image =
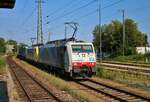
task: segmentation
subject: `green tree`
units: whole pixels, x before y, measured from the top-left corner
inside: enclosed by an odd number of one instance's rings
[[[93,31],[93,35],[94,37],[93,42],[96,49],[99,50],[99,46],[100,40],[99,41],[100,36],[99,33],[99,29],[101,29],[102,33],[102,51],[105,52],[111,52],[115,55],[121,55],[122,53],[123,37],[122,38],[123,34],[122,32],[123,25],[120,21],[116,20],[113,20],[110,24],[104,25],[100,28],[100,26],[96,26],[94,30]],[[126,19],[125,22],[126,30],[125,28],[126,34],[125,51],[125,55],[135,54],[135,48],[138,46],[144,46],[148,43],[146,34],[140,31],[137,24],[134,20],[130,19]]]
[[[7,44],[12,45],[17,45],[17,42],[14,40],[9,40],[8,39]]]
[[[5,42],[4,38],[0,38],[0,53],[5,53],[6,47],[5,46]]]

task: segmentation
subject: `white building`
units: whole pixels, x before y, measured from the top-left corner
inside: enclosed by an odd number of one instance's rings
[[[144,54],[149,52],[150,54],[150,47],[136,47],[136,52],[139,54]]]
[[[14,45],[6,45],[6,53],[13,53],[14,47]]]

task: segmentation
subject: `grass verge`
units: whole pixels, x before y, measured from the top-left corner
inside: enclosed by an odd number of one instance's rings
[[[2,57],[0,57],[0,75],[4,74],[6,72],[5,68],[6,62],[4,58]]]
[[[97,67],[97,75],[95,75],[101,78],[112,80],[116,82],[117,82],[128,85],[128,86],[141,89],[146,91],[150,91],[150,77],[138,74],[137,75],[125,72],[118,71],[114,71],[107,69],[104,68],[106,67],[98,66]]]
[[[135,55],[121,56],[114,57],[110,60],[122,62],[130,62],[133,63],[131,62],[138,63],[143,63],[150,64],[150,56],[148,55],[149,56],[140,54],[135,54]],[[146,58],[145,59],[145,57],[146,57]]]

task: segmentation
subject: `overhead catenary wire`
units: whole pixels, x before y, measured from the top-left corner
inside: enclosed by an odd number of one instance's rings
[[[52,19],[57,18],[53,16],[59,12],[62,14],[60,15],[62,15],[68,11],[65,9],[69,8],[70,9],[69,7],[73,7],[71,6],[75,7],[79,5],[81,3],[87,0],[72,0],[71,2],[67,3],[54,11],[50,14],[45,17],[44,17],[47,21],[43,24],[45,25],[50,24],[50,21],[47,19],[45,18],[50,18]]]
[[[19,29],[22,29],[22,32],[25,25],[27,24],[27,21],[28,23],[31,18],[32,16],[33,18],[33,15],[36,11],[36,6],[29,14],[21,23],[19,27]],[[31,32],[29,30],[27,32]],[[25,30],[23,31],[26,32]],[[32,31],[33,31],[33,30],[32,29]]]
[[[45,17],[48,17],[55,14],[61,10],[66,8],[70,5],[71,5],[75,2],[77,1],[75,0],[70,0],[72,1],[68,2],[64,5],[58,8],[52,12],[48,15]],[[80,1],[81,0],[79,0],[79,1]]]
[[[31,12],[25,19],[21,24],[22,27],[26,24],[36,11],[36,6]]]
[[[79,7],[71,11],[61,15],[58,17],[57,17],[54,19],[43,24],[46,25],[51,23],[49,22],[53,22],[62,17],[62,18],[68,15],[73,13],[77,10],[79,10],[86,7],[90,5],[90,3],[93,3],[97,0],[92,0],[92,1],[88,3],[85,5]],[[82,0],[79,0],[78,3],[77,1],[75,5],[77,5],[83,1],[86,1],[84,0],[80,1]],[[55,27],[51,27],[54,28],[59,27],[61,25],[56,25]],[[47,30],[46,33],[50,31],[48,30]]]
[[[54,19],[49,22],[54,22],[56,20],[64,17],[73,13],[77,11],[90,5],[97,1],[98,0],[94,0],[90,2],[85,5],[82,6],[71,11],[65,14],[55,18],[56,19]],[[103,9],[113,6],[123,1],[124,0],[121,0],[117,1],[106,6],[101,9]],[[97,11],[96,9],[95,11]]]
[[[88,13],[86,13],[86,14],[79,17],[73,20],[80,20],[89,16],[90,15],[95,13],[98,12],[98,9],[96,9]],[[122,2],[122,0],[118,0],[120,1],[115,2],[104,7],[101,9],[103,10],[110,7],[115,5],[121,2]]]
[[[90,15],[95,13],[98,12],[98,9],[96,9],[92,11],[87,13],[86,14],[72,20],[80,20],[89,16]],[[117,4],[118,4],[124,0],[120,0],[115,2],[114,2],[106,6],[102,7],[102,11],[103,10],[107,8],[111,7]],[[59,24],[55,26],[49,29],[55,29],[63,25],[64,24]],[[46,34],[48,31],[50,30],[46,31]]]
[[[89,16],[90,15],[91,15],[99,11],[99,9],[96,9],[88,13],[86,13],[86,14],[74,19],[75,20],[80,20]],[[111,7],[122,2],[124,0],[120,0],[115,2],[114,2],[108,5],[101,8],[103,10],[107,8]]]
[[[108,8],[117,4],[120,4],[118,3],[125,1],[123,0],[119,0],[117,1],[112,3],[104,7],[101,8],[103,9]]]
[[[92,11],[88,13],[87,13],[84,15],[74,19],[75,20],[80,20],[89,16],[90,15],[95,13],[98,12],[98,9],[96,9]],[[106,6],[102,7],[102,9],[105,9],[115,5],[118,4],[124,0],[120,0],[115,2],[114,2]],[[55,29],[63,25],[64,24],[60,24],[58,25],[57,25],[47,30],[45,33],[49,32],[49,30]],[[86,6],[84,4],[84,7],[82,6],[83,8],[86,7],[87,6],[92,2],[94,3],[96,1],[94,0],[94,2],[92,1],[90,2],[87,4],[86,5]],[[71,14],[72,13],[74,13],[72,12],[76,9],[72,10]],[[77,8],[79,9],[80,8],[81,10],[81,7]],[[69,11],[68,14],[70,13]],[[65,14],[65,16],[66,16],[66,15]]]
[[[72,10],[73,11],[70,11],[66,13],[55,18],[49,21],[49,22],[53,22],[57,20],[57,19],[61,19],[62,18],[75,12],[83,8],[87,7],[92,4],[96,2],[98,0],[93,0],[89,2],[88,3],[77,8]]]
[[[97,9],[95,10],[94,10],[84,15],[74,19],[73,21],[81,19],[83,19],[83,18],[88,16],[94,13],[97,13],[95,12],[99,10]],[[50,28],[51,29],[55,29],[62,26],[64,23],[60,23],[62,24],[59,24]],[[46,31],[46,32],[47,33],[49,30]]]

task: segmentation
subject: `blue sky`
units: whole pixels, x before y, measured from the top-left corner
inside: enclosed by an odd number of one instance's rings
[[[45,2],[42,4],[43,8],[43,27],[44,37],[45,43],[48,39],[48,32],[51,32],[51,40],[60,39],[60,38],[64,38],[64,22],[74,21],[79,23],[79,29],[77,34],[77,38],[90,42],[93,40],[92,32],[94,28],[98,23],[98,12],[90,13],[94,11],[98,8],[97,2],[95,2],[88,6],[73,12],[75,9],[87,4],[93,1],[94,0],[42,0]],[[0,37],[3,37],[7,39],[13,39],[27,44],[31,44],[30,38],[32,37],[36,37],[37,25],[37,5],[36,0],[16,0],[16,4],[14,9],[11,10],[7,9],[0,9]],[[107,8],[103,9],[102,10],[102,24],[107,24],[111,22],[112,20],[116,19],[121,21],[122,20],[122,16],[121,12],[118,11],[121,9],[125,9],[126,13],[126,18],[130,18],[134,19],[137,23],[141,31],[147,33],[149,37],[150,38],[150,12],[150,0],[101,0],[102,8],[106,7],[107,7]],[[68,30],[67,36],[70,37],[71,35],[71,30],[69,27]],[[114,3],[120,1],[120,2],[115,5],[108,7],[109,5]],[[72,13],[68,15],[64,15],[69,13],[72,12]],[[90,15],[86,16],[84,16],[88,14],[91,13]],[[50,22],[49,25],[45,23]],[[59,16],[64,16],[65,17],[61,17]],[[150,43],[150,39],[148,40]]]

